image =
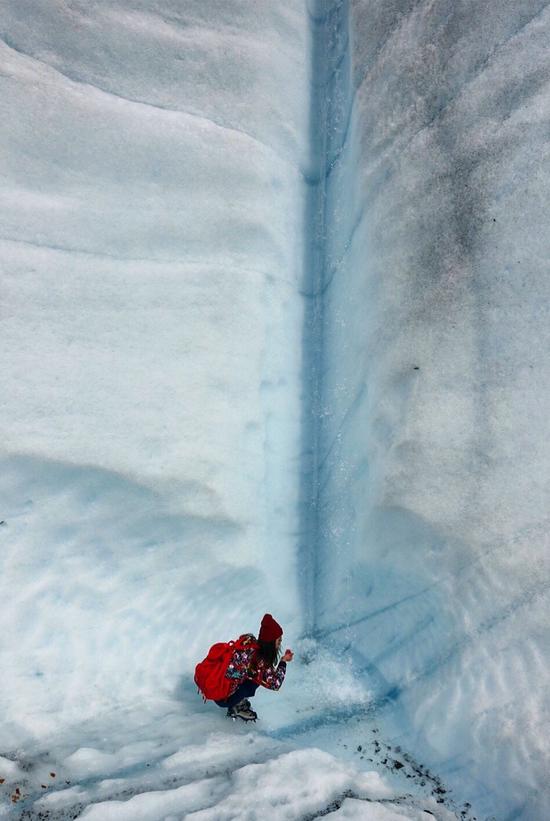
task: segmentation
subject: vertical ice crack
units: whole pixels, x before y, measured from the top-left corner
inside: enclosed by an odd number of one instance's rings
[[[321,515],[319,469],[323,435],[323,420],[328,409],[324,407],[323,384],[325,334],[324,329],[324,295],[327,272],[329,225],[330,219],[329,172],[335,156],[340,155],[342,88],[348,45],[348,0],[310,0],[308,6],[311,34],[311,93],[309,129],[310,165],[306,180],[304,256],[304,287],[305,309],[303,340],[302,485],[301,493],[300,577],[305,633],[312,634],[315,630],[319,595],[318,586],[323,536]]]

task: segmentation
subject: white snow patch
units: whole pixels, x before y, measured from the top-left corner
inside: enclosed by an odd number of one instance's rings
[[[197,821],[222,821],[239,818],[255,821],[268,817],[292,821],[307,813],[321,811],[334,800],[348,791],[370,800],[393,797],[394,793],[376,773],[360,773],[350,765],[346,765],[327,753],[313,748],[289,752],[264,762],[248,764],[229,775],[210,778],[174,789],[143,793],[126,801],[107,801],[87,808],[80,817],[89,821],[155,821],[171,813],[184,813],[185,817]]]

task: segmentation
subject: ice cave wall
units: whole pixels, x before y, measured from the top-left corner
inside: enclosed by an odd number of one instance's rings
[[[327,142],[323,207],[323,272],[314,294],[323,330],[312,346],[319,358],[316,510],[318,551],[312,574],[314,589],[312,607],[317,634],[337,648],[355,651],[357,668],[367,672],[389,714],[400,714],[401,732],[481,807],[499,817],[540,819],[550,813],[546,780],[549,764],[549,614],[548,514],[550,447],[547,405],[550,392],[550,237],[547,206],[550,195],[548,120],[550,114],[549,7],[543,2],[408,2],[354,0],[330,5],[327,20]]]
[[[0,587],[3,615],[0,702],[3,750],[21,742],[22,736],[93,714],[107,705],[175,691],[212,642],[255,629],[264,609],[273,610],[289,630],[300,631],[296,576],[297,487],[299,479],[304,173],[309,154],[309,26],[302,2],[175,0],[4,0],[0,17],[1,163],[0,201],[2,281],[1,509],[3,565]]]

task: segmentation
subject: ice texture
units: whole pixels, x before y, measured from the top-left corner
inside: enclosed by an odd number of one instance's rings
[[[539,0],[124,0],[3,0],[0,24],[0,246],[1,282],[0,510],[2,633],[0,648],[0,818],[21,802],[31,817],[160,819],[245,817],[411,819],[488,818],[539,821],[548,817],[550,631],[548,538],[550,343],[548,258],[550,9]],[[284,623],[286,644],[306,633],[281,692],[257,695],[258,727],[229,726],[218,707],[202,704],[192,684],[192,669],[211,643],[255,630],[266,609]]]
[[[9,0],[3,3],[0,54],[3,115],[1,122],[2,398],[0,405],[2,556],[0,591],[3,615],[1,715],[14,732],[42,730],[145,692],[171,691],[214,641],[257,629],[263,611],[272,609],[288,628],[299,627],[295,537],[298,513],[302,307],[303,166],[308,155],[308,20],[299,3],[151,0],[105,0],[59,3],[48,0]]]
[[[550,193],[550,153],[547,133],[550,110],[550,10],[545,2],[406,2],[356,0],[332,6],[326,39],[329,57],[324,216],[324,266],[316,297],[323,320],[319,350],[317,529],[313,608],[318,637],[356,655],[357,670],[367,674],[403,738],[413,739],[417,750],[482,811],[497,818],[539,819],[550,816],[549,765],[550,569],[548,551],[550,344],[550,238],[547,209]]]

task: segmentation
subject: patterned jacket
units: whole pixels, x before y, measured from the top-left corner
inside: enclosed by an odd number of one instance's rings
[[[226,672],[225,676],[235,682],[231,695],[245,679],[250,679],[269,689],[278,690],[281,686],[284,680],[286,672],[286,661],[280,660],[277,667],[269,665],[258,657],[258,644],[256,638],[251,634],[243,634],[239,640],[243,644],[242,649],[236,649]]]

